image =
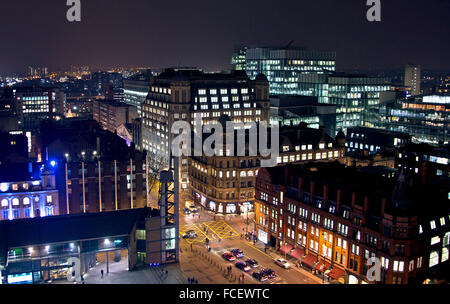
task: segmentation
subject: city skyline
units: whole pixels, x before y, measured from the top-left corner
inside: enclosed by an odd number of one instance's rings
[[[93,68],[105,69],[114,66],[193,66],[213,71],[231,68],[230,55],[236,45],[264,46],[269,45],[285,46],[291,41],[297,46],[326,51],[337,51],[337,70],[391,69],[400,68],[410,62],[420,64],[424,69],[450,69],[450,61],[446,56],[450,50],[450,41],[441,38],[449,36],[449,22],[446,18],[450,9],[448,2],[436,0],[430,2],[401,0],[394,3],[382,1],[382,22],[370,22],[366,21],[367,1],[351,1],[344,3],[326,0],[312,2],[284,0],[275,7],[268,1],[248,1],[244,3],[224,4],[201,1],[194,3],[152,3],[136,0],[131,5],[127,2],[82,1],[81,22],[70,23],[66,19],[67,6],[65,1],[50,0],[42,3],[25,3],[21,1],[7,1],[1,5],[0,24],[4,30],[3,42],[14,41],[14,43],[4,43],[0,53],[0,75],[21,74],[30,66],[47,66],[51,71],[64,69],[72,65],[87,65]]]

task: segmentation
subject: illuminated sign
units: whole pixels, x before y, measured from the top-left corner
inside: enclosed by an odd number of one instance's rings
[[[32,273],[21,273],[23,274],[12,275],[8,275],[7,280],[9,285],[10,284],[29,283],[32,283],[33,279],[32,278]]]
[[[0,186],[0,191],[5,192],[8,190],[9,186],[7,183],[1,183]]]
[[[268,236],[267,232],[264,231],[259,229],[258,232],[258,240],[264,243],[264,244],[268,244]]]

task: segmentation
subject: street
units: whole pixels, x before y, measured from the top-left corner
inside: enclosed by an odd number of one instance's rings
[[[264,244],[260,242],[254,243],[246,240],[243,236],[246,230],[252,232],[254,228],[249,219],[249,226],[246,228],[247,215],[229,215],[225,216],[219,215],[215,215],[207,211],[199,210],[200,212],[186,215],[180,210],[180,247],[182,252],[180,256],[180,263],[190,253],[195,254],[195,259],[205,260],[214,265],[218,274],[225,269],[225,274],[228,266],[232,266],[232,279],[244,274],[244,283],[252,284],[261,283],[252,276],[253,271],[259,271],[265,268],[269,268],[275,271],[277,277],[264,282],[262,284],[321,284],[322,280],[312,274],[301,268],[297,268],[289,257],[286,258],[291,265],[291,269],[285,269],[275,264],[275,258],[285,258],[277,253],[272,249],[264,252]],[[244,257],[236,260],[239,261],[244,261],[248,259],[253,259],[257,261],[259,266],[247,272],[241,270],[234,266],[235,262],[229,262],[222,257],[223,253],[235,248],[238,248],[244,251]],[[183,235],[190,230],[195,232],[198,237],[192,238],[183,238]],[[207,244],[211,248],[209,252],[207,249]],[[229,283],[240,283],[237,280]]]

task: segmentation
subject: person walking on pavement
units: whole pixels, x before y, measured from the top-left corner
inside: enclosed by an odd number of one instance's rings
[[[102,268],[101,270],[101,278],[103,278],[104,274],[104,272]]]

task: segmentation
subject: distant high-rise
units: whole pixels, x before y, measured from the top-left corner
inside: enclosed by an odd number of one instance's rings
[[[405,67],[405,73],[404,82],[405,86],[410,87],[411,89],[411,94],[412,96],[416,96],[421,94],[421,69],[420,65],[408,64]]]
[[[235,70],[246,70],[246,59],[247,47],[236,47],[234,52],[232,56],[231,62],[234,67]]]

